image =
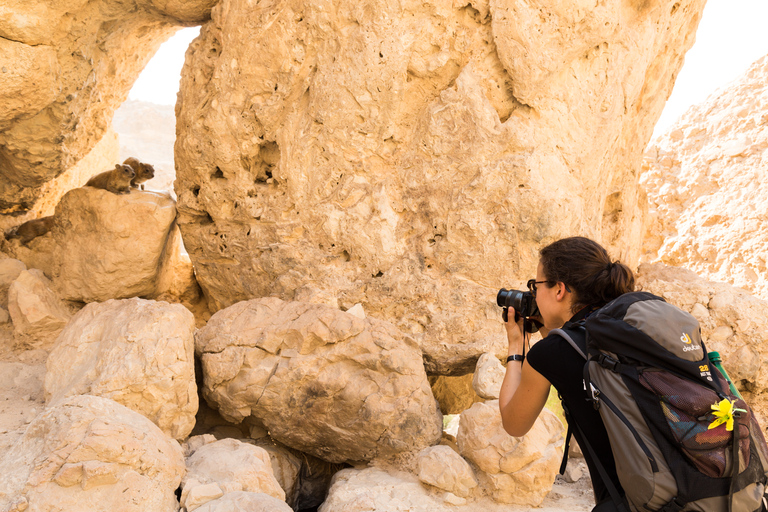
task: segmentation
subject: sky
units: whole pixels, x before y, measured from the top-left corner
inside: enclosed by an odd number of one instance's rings
[[[709,95],[733,81],[746,71],[750,64],[768,53],[768,30],[765,25],[768,20],[768,0],[708,0],[697,31],[696,42],[686,55],[684,64],[679,74],[671,95],[655,128],[654,137],[663,133],[691,106],[705,101]],[[199,27],[180,30],[161,47],[142,73],[129,94],[130,99],[138,100],[167,105],[175,104],[185,52],[190,43],[199,33]]]

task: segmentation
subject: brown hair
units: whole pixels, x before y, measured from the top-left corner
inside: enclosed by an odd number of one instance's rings
[[[612,261],[606,250],[601,245],[585,237],[569,237],[557,241],[543,248],[540,252],[540,260],[546,280],[565,283],[574,295],[574,311],[583,306],[600,306],[627,292],[635,290],[635,278],[631,269],[618,261]]]

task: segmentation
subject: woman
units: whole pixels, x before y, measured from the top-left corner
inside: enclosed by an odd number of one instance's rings
[[[618,262],[612,262],[605,249],[594,241],[581,237],[571,237],[554,242],[540,251],[540,258],[535,280],[529,281],[529,287],[539,307],[542,339],[525,353],[524,347],[528,341],[523,334],[522,320],[506,323],[509,351],[506,373],[500,392],[499,405],[504,428],[512,436],[522,436],[528,432],[544,406],[552,385],[558,391],[569,414],[570,420],[580,427],[614,487],[622,493],[606,432],[599,414],[585,398],[582,372],[585,361],[567,341],[558,335],[548,335],[550,330],[583,320],[606,303],[623,294],[634,290],[634,275],[628,267]],[[584,450],[593,485],[597,506],[592,510],[612,510],[612,502],[605,484],[591,455]],[[574,424],[574,434],[581,447],[586,446],[581,434]],[[584,336],[576,340],[585,351]]]

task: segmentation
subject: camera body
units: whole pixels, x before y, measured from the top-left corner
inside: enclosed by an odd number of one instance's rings
[[[511,308],[516,312],[516,316],[527,318],[539,315],[539,310],[533,294],[529,291],[509,290],[502,288],[497,295],[497,305],[504,308],[503,315],[504,322],[508,322],[508,309]],[[526,325],[526,331],[532,333],[538,331],[538,326],[532,321],[530,325]]]

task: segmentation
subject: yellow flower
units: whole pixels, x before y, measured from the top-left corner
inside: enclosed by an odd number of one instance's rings
[[[712,429],[724,423],[726,424],[726,431],[733,431],[734,418],[733,414],[734,410],[732,402],[726,398],[718,403],[711,406],[713,413],[716,418],[709,426],[708,429]],[[737,411],[740,409],[734,409]]]

